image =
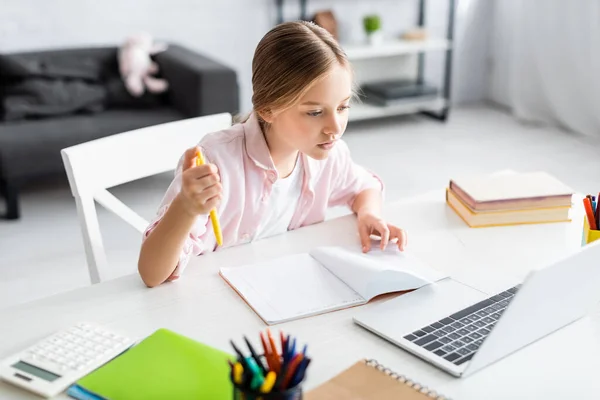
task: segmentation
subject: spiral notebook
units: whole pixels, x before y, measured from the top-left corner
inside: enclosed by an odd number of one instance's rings
[[[306,393],[305,400],[336,400],[340,399],[351,400],[430,400],[434,399],[443,400],[450,400],[450,399],[415,382],[386,368],[374,360],[361,360],[321,385]]]

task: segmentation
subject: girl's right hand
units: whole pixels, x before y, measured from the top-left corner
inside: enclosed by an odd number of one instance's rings
[[[182,189],[178,196],[187,212],[194,216],[203,214],[207,214],[220,203],[222,196],[222,187],[217,167],[213,164],[208,164],[196,166],[196,159],[199,148],[195,147],[187,150],[184,156],[182,179]]]

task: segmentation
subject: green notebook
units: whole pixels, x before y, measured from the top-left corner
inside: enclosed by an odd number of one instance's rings
[[[184,400],[192,399],[197,400],[208,399],[213,400],[232,399],[233,387],[230,380],[230,368],[227,361],[236,359],[231,355],[166,329],[160,329],[120,356],[76,382],[80,387],[105,399],[114,400],[151,400],[155,399]]]

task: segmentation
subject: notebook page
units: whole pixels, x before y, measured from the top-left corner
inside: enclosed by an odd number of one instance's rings
[[[364,299],[308,254],[304,253],[280,258],[271,261],[238,267],[222,267],[220,273],[245,300],[265,322],[269,324],[282,322],[344,308],[364,303]]]
[[[377,295],[390,292],[415,289],[440,280],[448,276],[432,268],[407,251],[401,253],[394,244],[390,244],[385,250],[381,250],[377,244],[373,244],[370,252],[364,254],[359,246],[343,246],[320,247],[311,251],[312,256],[367,300]]]

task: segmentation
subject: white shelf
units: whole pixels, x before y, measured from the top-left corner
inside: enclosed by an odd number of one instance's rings
[[[440,97],[436,98],[426,97],[424,98],[415,98],[402,103],[390,106],[378,106],[367,103],[357,104],[355,103],[352,107],[349,114],[349,120],[352,121],[363,120],[388,116],[408,114],[424,111],[430,111],[437,112],[443,109],[446,105],[446,101]]]
[[[393,56],[423,52],[445,50],[449,49],[451,45],[449,41],[445,39],[428,39],[423,41],[413,40],[393,40],[385,41],[379,45],[359,44],[348,44],[343,46],[347,56],[351,60],[355,60],[372,58]]]

